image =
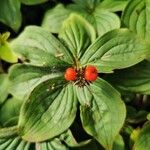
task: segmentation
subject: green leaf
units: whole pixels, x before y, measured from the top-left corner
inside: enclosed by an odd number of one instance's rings
[[[90,106],[90,104],[93,98],[91,92],[92,91],[90,91],[88,86],[79,87],[78,85],[75,85],[75,89],[77,94],[78,92],[77,96],[79,101],[81,105],[85,105]]]
[[[6,123],[11,119],[15,117],[19,116],[20,109],[22,102],[23,101],[13,98],[9,98],[11,99],[7,99],[5,103],[4,103],[0,109],[0,120],[1,124],[5,126],[5,122]],[[14,125],[16,125],[15,122],[16,124],[16,120],[14,120]]]
[[[12,126],[14,127],[4,128],[0,128],[0,139],[4,138],[13,137],[17,135],[18,130],[17,126]]]
[[[147,118],[150,122],[150,112],[147,116]]]
[[[11,46],[15,52],[23,58],[29,61],[29,63],[40,66],[54,66],[56,65],[61,66],[65,66],[69,63],[72,64],[72,59],[70,55],[64,46],[50,33],[46,30],[41,27],[35,26],[28,26],[30,27],[26,27],[24,31],[22,32],[18,38],[13,41],[12,40]]]
[[[95,27],[96,31],[98,34],[100,36],[108,31],[115,29],[120,27],[120,20],[118,16],[116,14],[109,11],[110,8],[106,8],[105,3],[104,5],[104,9],[100,7],[99,9],[100,1],[101,0],[88,0],[84,1],[80,0],[75,0],[74,3],[72,3],[68,5],[65,7],[61,4],[59,4],[55,7],[54,8],[47,11],[44,18],[42,25],[45,28],[54,33],[58,33],[59,32],[61,27],[64,23],[64,20],[67,19],[70,13],[76,13],[84,17],[90,23]],[[121,3],[120,1],[118,2],[114,2],[113,5],[109,6],[110,7],[114,6],[113,10],[122,8],[124,6],[120,5],[124,2]]]
[[[16,116],[14,117],[13,117],[5,122],[3,125],[3,127],[10,127],[18,124],[18,118],[20,117]]]
[[[134,146],[134,150],[149,150],[150,146],[150,141],[149,143],[150,139],[150,123],[147,123],[143,128],[140,133],[136,141]]]
[[[107,77],[106,80],[107,80],[113,84],[116,87],[122,90],[136,92],[143,94],[150,94],[150,62],[148,61],[144,61],[139,64],[130,68],[125,69],[120,71],[117,71],[113,74]]]
[[[141,131],[140,127],[137,127],[137,128],[133,130],[130,136],[130,145],[132,145],[133,147],[133,145],[137,139],[139,135],[139,134]]]
[[[45,150],[69,150],[69,148],[68,148],[61,142],[59,138],[54,138],[56,139],[52,139],[52,140],[40,143],[36,143],[36,149]]]
[[[97,66],[98,70],[103,73],[111,72],[115,69],[120,69],[128,67],[133,65],[141,61],[146,57],[149,52],[149,45],[148,45],[142,40],[133,33],[127,29],[118,29],[111,31],[106,33],[106,34],[101,37],[97,38],[97,40],[88,48],[83,56],[82,55],[81,62],[83,66],[89,65],[93,65]]]
[[[98,140],[101,145],[107,150],[111,150],[116,137],[119,133],[119,132],[123,125],[125,119],[126,113],[125,106],[123,102],[120,97],[120,95],[113,87],[103,80],[99,78],[89,86],[89,89],[93,97],[93,98],[89,106],[85,105],[81,105],[80,110],[81,119],[83,126],[87,133],[91,135]]]
[[[30,93],[36,86],[44,81],[48,80],[49,79],[53,79],[59,77],[63,77],[64,75],[63,70],[64,72],[64,68],[57,68],[57,70],[54,66],[54,68],[44,67],[40,67],[24,64],[19,64],[12,66],[9,71],[9,79],[11,83],[10,87],[9,88],[9,92],[16,97],[22,99],[27,98]]]
[[[136,108],[129,106],[127,106],[127,117],[126,122],[133,124],[137,124],[142,123],[146,121],[146,117],[148,113],[147,111],[143,110],[137,111]]]
[[[85,0],[87,1],[79,0],[73,0],[73,2],[79,6],[81,6],[85,8],[92,9],[94,9],[97,5],[98,4],[102,1],[100,0]]]
[[[5,40],[6,42],[10,36],[10,32],[5,32],[2,34],[0,34],[0,40],[2,44]]]
[[[113,150],[125,150],[125,145],[123,139],[121,135],[117,135],[113,145]]]
[[[93,18],[91,21],[91,17],[94,15],[91,13],[94,13],[96,7],[97,7],[101,0],[85,0],[87,1],[83,0],[85,1],[81,0],[72,0],[75,2],[70,4],[67,6],[67,9],[71,10],[70,11],[78,13],[86,18],[89,22],[93,21]]]
[[[100,9],[105,9],[105,10],[113,12],[120,11],[124,10],[124,9],[127,4],[127,0],[105,0],[101,2],[98,7]]]
[[[92,1],[91,0],[87,1],[83,1],[77,2],[75,1],[76,4],[71,4],[67,7],[70,11],[75,12],[81,15],[87,20],[94,26],[96,31],[98,35],[98,36],[102,36],[105,33],[113,29],[121,28],[120,27],[120,20],[118,16],[114,13],[111,12],[106,9],[99,8],[100,3],[101,4],[99,0],[98,1],[96,0]]]
[[[18,60],[17,56],[15,55],[8,43],[3,44],[5,45],[0,45],[0,59],[1,59],[10,63],[16,63]]]
[[[18,135],[17,137],[17,127],[12,127],[10,128],[6,128],[0,129],[0,149],[3,150],[28,150],[30,146],[30,143],[27,142],[22,140]]]
[[[149,22],[150,18],[150,1],[148,0],[130,0],[124,11],[122,18],[123,25],[124,25],[130,29],[131,30],[135,32],[140,36],[145,39],[149,41],[150,39],[150,20]]]
[[[65,19],[67,19],[70,13],[70,11],[63,6],[65,5],[59,4],[57,5],[53,9],[49,9],[45,14],[42,22],[42,27],[53,33],[59,33],[60,30],[63,23]]]
[[[74,92],[72,84],[69,84],[65,86],[61,79],[62,78],[54,78],[56,79],[49,80],[37,86],[31,94],[29,98],[24,104],[22,107],[19,120],[19,133],[22,137],[24,139],[28,141],[37,142],[38,142],[53,138],[68,129],[74,120],[75,116],[76,116],[77,104],[77,98],[75,93]]]
[[[92,139],[90,143],[89,141],[89,143],[85,145],[80,147],[73,148],[70,150],[104,150],[102,147],[97,141],[93,139],[93,141]]]
[[[120,20],[118,16],[114,13],[104,10],[102,10],[98,8],[96,8],[93,14],[94,15],[95,23],[95,27],[97,31],[98,36],[101,36],[107,32],[112,30],[115,29],[121,28],[120,27]]]
[[[78,143],[77,142],[73,136],[70,130],[67,130],[66,132],[60,135],[60,137],[56,138],[46,141],[40,143],[36,143],[36,148],[42,150],[79,150],[77,149],[81,150],[84,149],[85,146],[86,148],[89,147],[90,144],[91,146],[92,140],[88,140]],[[96,150],[98,149],[93,149]]]
[[[0,21],[12,28],[14,31],[18,31],[19,27],[20,29],[22,19],[20,10],[21,4],[20,5],[20,0],[1,0],[0,3]]]
[[[67,130],[66,132],[60,135],[60,140],[66,143],[67,146],[70,147],[75,148],[84,146],[89,144],[92,140],[91,139],[80,142],[77,142],[72,133],[71,130]]]
[[[49,0],[21,0],[22,3],[28,5],[35,5],[43,3]]]
[[[8,87],[9,85],[8,78],[7,74],[0,74],[0,104],[1,106],[6,99],[8,95]]]
[[[62,28],[60,32],[59,37],[64,43],[68,48],[71,54],[73,55],[74,59],[79,59],[79,56],[80,58],[82,54],[83,55],[87,47],[94,41],[96,37],[94,28],[82,17],[76,14],[71,14],[69,18],[64,22]],[[77,61],[79,60],[74,60]]]

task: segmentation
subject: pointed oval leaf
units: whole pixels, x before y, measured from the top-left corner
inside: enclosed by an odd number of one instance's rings
[[[23,101],[13,98],[9,98],[11,99],[7,99],[5,103],[4,103],[0,109],[0,121],[3,126],[5,126],[6,123],[11,119],[15,117],[18,117],[19,115],[20,109],[22,102]],[[16,120],[14,120],[14,125],[16,125],[15,122],[16,124]]]
[[[30,145],[31,144],[21,139],[17,134],[18,131],[16,130],[18,130],[17,127],[12,127],[8,128],[4,128],[0,129],[0,150],[29,150]]]
[[[133,31],[143,38],[147,40],[149,40],[150,38],[150,21],[149,23],[150,17],[150,1],[148,0],[130,0],[125,9],[122,17],[122,23],[131,30]]]
[[[113,74],[108,76],[106,79],[107,80],[113,85],[117,88],[122,90],[135,92],[143,94],[150,94],[150,62],[148,61],[144,61],[130,68],[125,69],[120,71],[117,71]]]
[[[94,15],[95,23],[95,27],[97,31],[99,37],[100,36],[101,36],[107,32],[113,30],[113,29],[117,29],[120,28],[120,20],[118,16],[114,13],[104,10],[102,10],[98,8],[96,8],[93,14]]]
[[[85,105],[81,105],[80,110],[81,119],[83,126],[87,133],[88,133],[98,140],[101,145],[107,150],[111,150],[116,137],[119,133],[119,132],[123,125],[125,119],[126,113],[125,105],[124,104],[120,97],[121,97],[119,93],[109,84],[105,81],[99,78],[94,83],[89,86],[91,94],[92,94],[93,98],[90,105],[89,106]]]
[[[30,93],[36,86],[44,81],[62,76],[64,76],[64,74],[63,72],[65,68],[57,68],[57,70],[54,66],[54,68],[46,67],[34,66],[26,64],[19,64],[12,66],[9,71],[9,77],[10,83],[9,92],[16,97],[22,99],[27,98]]]
[[[48,139],[53,138],[58,135],[65,131],[72,123],[76,115],[77,103],[77,99],[73,89],[72,84],[67,84],[69,85],[64,86],[64,84],[61,80],[61,78],[56,78],[42,83],[34,89],[29,98],[24,104],[21,110],[19,121],[19,133],[22,137],[23,139],[34,142],[47,140]]]
[[[81,62],[83,66],[90,65],[88,64],[97,66],[98,70],[105,73],[113,71],[115,69],[120,69],[128,67],[133,65],[141,61],[145,58],[146,58],[148,53],[149,53],[149,48],[150,46],[143,41],[143,40],[138,37],[132,32],[127,29],[118,29],[108,32],[101,37],[97,38],[97,39],[87,50],[81,59]]]
[[[73,57],[74,57],[75,61],[78,61],[75,59],[79,59],[82,56],[86,49],[95,39],[95,37],[96,37],[94,28],[82,17],[76,14],[71,14],[69,18],[63,22],[63,25],[61,30],[59,34],[59,37],[64,43],[68,48]]]
[[[123,11],[125,7],[126,6],[128,1],[126,0],[105,0],[101,2],[98,7],[100,9],[104,9],[111,12]]]
[[[2,45],[0,42],[0,59],[4,60],[4,61],[12,63],[16,63],[18,60],[17,56],[15,54],[12,50],[8,42],[4,42]]]
[[[65,19],[67,19],[70,13],[71,12],[67,9],[66,9],[64,5],[60,4],[56,5],[53,9],[48,10],[45,14],[42,22],[42,27],[53,33],[59,33],[60,30],[63,23]]]
[[[66,49],[62,44],[62,43],[57,40],[51,33],[41,27],[35,26],[28,26],[30,27],[26,27],[24,31],[20,34],[20,36],[11,42],[11,46],[14,51],[22,58],[29,61],[32,64],[40,66],[56,66],[54,65],[60,66],[64,66],[69,63],[72,64],[72,59],[70,55]]]
[[[136,141],[135,140],[134,150],[149,150],[150,146],[150,141],[149,143],[150,139],[150,123],[148,122],[143,128],[140,133]]]
[[[0,3],[0,21],[12,28],[13,30],[18,31],[19,27],[20,29],[22,19],[20,10],[21,4],[20,5],[20,0],[1,0]]]

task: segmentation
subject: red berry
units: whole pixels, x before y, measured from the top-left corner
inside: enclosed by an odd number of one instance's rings
[[[71,68],[69,68],[65,71],[65,75],[64,75],[66,80],[69,81],[74,81],[76,78],[76,73],[75,69],[70,67]]]
[[[98,72],[95,66],[88,66],[85,68],[84,77],[87,81],[95,81],[96,80],[98,76]]]

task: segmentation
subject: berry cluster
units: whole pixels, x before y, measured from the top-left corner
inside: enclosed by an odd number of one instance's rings
[[[88,83],[96,80],[98,76],[98,72],[95,66],[87,66],[86,68],[78,69],[78,70],[71,67],[66,69],[65,74],[65,76],[64,74],[66,80],[69,81],[76,81],[74,82],[82,86],[83,85],[85,85],[85,83]]]

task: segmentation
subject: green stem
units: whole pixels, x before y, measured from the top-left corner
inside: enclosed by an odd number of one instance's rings
[[[75,56],[75,61],[76,69],[79,70],[80,69],[80,65],[79,61]]]

